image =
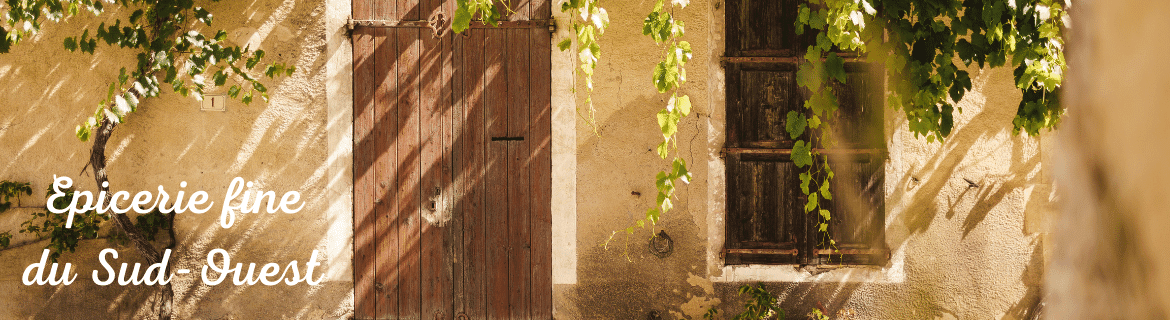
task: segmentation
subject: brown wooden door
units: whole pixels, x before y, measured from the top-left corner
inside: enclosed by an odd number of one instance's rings
[[[497,29],[479,24],[459,35],[433,30],[426,22],[441,14],[441,24],[450,24],[455,0],[410,0],[386,1],[356,0],[353,4],[354,19],[359,21],[353,32],[354,60],[354,180],[355,316],[361,319],[464,319],[547,319],[551,319],[551,120],[549,0],[511,3],[515,14]]]

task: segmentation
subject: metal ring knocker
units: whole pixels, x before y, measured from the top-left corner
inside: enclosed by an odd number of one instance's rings
[[[664,258],[670,256],[673,251],[673,240],[666,234],[664,230],[661,230],[658,234],[654,235],[648,242],[648,247],[650,252],[659,258]]]

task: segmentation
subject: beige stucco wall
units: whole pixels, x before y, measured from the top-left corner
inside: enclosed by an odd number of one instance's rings
[[[613,231],[627,227],[654,204],[653,176],[669,164],[652,151],[661,139],[653,116],[668,97],[654,91],[649,74],[656,60],[654,42],[639,33],[642,19],[652,3],[641,1],[606,2],[613,23],[602,39],[603,55],[596,74],[597,134],[577,116],[585,90],[572,76],[576,55],[553,50],[553,154],[554,306],[557,319],[642,319],[653,309],[668,317],[696,317],[714,304],[726,315],[738,312],[735,289],[744,282],[765,281],[791,314],[804,314],[819,302],[834,310],[851,310],[860,319],[1023,318],[1039,299],[1052,195],[1047,163],[1052,139],[1012,135],[1010,121],[1020,98],[1008,69],[970,69],[975,89],[964,99],[954,132],[945,143],[929,143],[911,136],[899,111],[886,111],[886,135],[891,158],[886,162],[886,240],[894,255],[888,266],[842,269],[816,275],[788,266],[725,267],[719,257],[725,210],[723,163],[717,156],[724,140],[723,74],[718,62],[723,50],[722,1],[696,0],[676,14],[687,23],[687,37],[695,51],[683,92],[690,95],[696,110],[681,125],[679,149],[689,162],[695,179],[678,191],[674,209],[660,224],[675,240],[674,254],[662,260],[646,252],[646,232],[616,237],[608,250],[600,247]],[[180,214],[175,267],[197,268],[212,248],[231,250],[234,263],[303,261],[314,248],[324,252],[325,281],[318,287],[201,286],[197,277],[176,278],[176,306],[182,318],[343,318],[352,313],[351,133],[349,44],[343,24],[349,13],[349,0],[300,1],[219,2],[212,6],[217,26],[230,30],[233,41],[260,44],[272,57],[296,64],[299,72],[274,84],[272,103],[232,104],[227,112],[200,112],[195,101],[169,93],[143,106],[119,127],[109,145],[111,179],[114,190],[154,190],[159,184],[176,191],[180,180],[220,198],[231,178],[241,176],[268,190],[301,192],[307,204],[300,214],[247,214],[230,230],[217,227],[218,205],[204,215]],[[77,176],[90,146],[75,139],[71,128],[85,118],[106,90],[99,80],[113,78],[123,61],[108,47],[93,56],[56,49],[69,26],[98,25],[97,19],[73,19],[0,57],[0,156],[0,179],[31,181],[37,193],[23,204],[37,205],[53,174],[73,176],[85,188],[93,188],[91,176]],[[65,311],[131,317],[149,312],[150,291],[141,288],[92,285],[86,272],[70,287],[24,287],[19,280],[24,266],[37,260],[43,241],[0,252],[0,318],[55,318]],[[98,250],[116,245],[92,239],[61,259],[82,270],[95,270]],[[0,228],[17,229],[27,211],[16,210],[0,215]],[[124,262],[140,262],[132,248],[119,247]],[[554,43],[571,34],[559,12],[560,24]],[[18,233],[15,244],[30,240]],[[964,178],[981,185],[970,189]]]
[[[656,93],[649,77],[657,59],[654,41],[638,32],[652,2],[605,2],[613,24],[601,40],[603,54],[594,78],[597,90],[592,95],[597,111],[598,135],[579,119],[575,136],[561,135],[576,142],[575,192],[576,250],[576,282],[556,285],[554,305],[559,319],[643,319],[652,309],[666,318],[700,318],[707,307],[715,305],[727,316],[738,313],[743,301],[734,292],[743,283],[765,282],[791,315],[803,315],[819,303],[833,310],[850,310],[858,319],[1023,318],[1032,315],[1041,295],[1045,240],[1054,200],[1047,165],[1052,143],[1047,133],[1038,138],[1012,134],[1011,123],[1021,95],[1013,86],[1011,69],[970,69],[974,87],[959,105],[965,112],[956,116],[956,127],[945,143],[929,143],[912,135],[900,110],[886,110],[886,138],[891,157],[886,161],[886,241],[893,257],[886,266],[840,269],[814,275],[791,266],[724,266],[720,256],[725,211],[724,166],[717,153],[724,143],[725,122],[723,71],[718,62],[723,52],[723,1],[694,0],[686,9],[674,11],[685,23],[694,54],[683,91],[695,103],[693,115],[684,120],[678,135],[680,152],[688,162],[695,179],[677,192],[675,207],[656,228],[665,229],[675,242],[674,254],[661,260],[646,250],[648,231],[640,231],[627,239],[621,232],[606,250],[602,246],[614,230],[623,230],[655,204],[654,174],[670,165],[652,150],[661,140],[654,114],[665,105],[668,95]],[[584,101],[584,85],[578,81],[576,101]],[[569,69],[554,70],[554,77],[565,77]],[[970,188],[964,178],[977,182],[978,188]]]
[[[162,184],[173,195],[186,180],[188,193],[204,189],[217,204],[206,214],[182,213],[176,218],[178,244],[171,258],[173,268],[191,268],[192,274],[173,277],[177,318],[300,318],[305,319],[340,318],[352,313],[351,131],[351,53],[344,26],[350,7],[349,1],[229,1],[203,4],[215,15],[214,27],[228,30],[230,42],[267,50],[267,61],[281,61],[297,66],[294,75],[269,82],[272,101],[246,105],[234,100],[225,112],[200,112],[197,101],[164,90],[162,96],[145,102],[116,129],[107,149],[111,190],[154,191]],[[84,14],[61,25],[50,24],[42,33],[0,57],[0,179],[31,182],[35,195],[21,199],[24,206],[44,206],[44,190],[51,184],[53,175],[70,176],[81,189],[95,190],[91,174],[78,175],[88,158],[90,143],[78,141],[72,130],[92,112],[121,66],[133,66],[133,53],[102,45],[95,55],[67,52],[59,48],[66,33],[83,26],[94,27],[103,21]],[[78,279],[70,286],[23,286],[20,276],[26,265],[38,261],[44,241],[21,245],[35,239],[15,232],[31,209],[19,209],[0,214],[0,230],[13,230],[15,248],[0,251],[0,318],[135,318],[152,313],[153,290],[134,286],[96,286],[90,279],[90,270],[100,270],[96,254],[105,247],[117,248],[122,262],[142,262],[133,248],[99,239],[82,241],[76,252],[64,254],[59,261],[72,263]],[[220,247],[232,253],[232,262],[257,263],[300,261],[302,270],[313,249],[322,252],[317,275],[324,278],[318,286],[236,286],[226,283],[211,288],[200,283],[198,273],[209,251]],[[300,192],[305,205],[298,214],[248,214],[239,217],[235,226],[223,230],[216,221],[228,183],[236,176],[255,182],[255,189]],[[129,12],[107,12],[103,19]]]

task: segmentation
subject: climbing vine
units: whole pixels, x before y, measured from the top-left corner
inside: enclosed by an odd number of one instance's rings
[[[664,0],[658,0],[652,10],[643,21],[642,34],[653,39],[660,49],[660,59],[653,70],[651,80],[659,94],[671,93],[666,105],[656,113],[656,118],[663,140],[657,147],[657,154],[662,160],[671,159],[669,169],[658,172],[654,179],[657,191],[656,206],[647,209],[644,218],[636,220],[634,224],[624,230],[627,236],[635,233],[635,227],[642,228],[652,227],[660,221],[662,215],[673,209],[673,197],[679,182],[689,183],[691,177],[686,160],[679,155],[677,135],[681,121],[690,114],[692,107],[689,95],[680,94],[680,88],[686,83],[686,66],[693,54],[690,43],[682,39],[685,34],[685,22],[675,18],[675,11],[683,9],[689,4],[689,0],[673,0],[668,3]],[[617,234],[616,230],[609,238]]]
[[[1065,69],[1063,30],[1070,25],[1066,10],[1068,2],[1060,0],[969,0],[964,1],[880,1],[876,10],[859,12],[864,17],[858,21],[872,20],[876,30],[884,30],[889,37],[885,51],[869,50],[884,55],[888,77],[902,81],[892,81],[888,104],[906,113],[911,131],[926,136],[928,140],[941,140],[953,130],[955,105],[971,87],[970,74],[959,69],[955,62],[968,66],[977,63],[980,68],[1007,66],[1014,68],[1015,85],[1024,94],[1012,123],[1015,131],[1036,135],[1043,129],[1054,129],[1064,111],[1059,102],[1059,91]],[[879,45],[881,32],[869,32],[859,40]],[[831,11],[823,9],[817,11],[827,15]]]
[[[857,1],[828,1],[820,3],[812,2],[811,5],[820,5],[821,9],[813,10],[805,4],[800,4],[796,26],[796,34],[803,34],[806,29],[815,30],[815,42],[807,47],[803,60],[798,67],[796,77],[797,85],[808,90],[809,98],[803,105],[807,112],[790,111],[785,122],[785,130],[795,142],[791,154],[794,165],[806,171],[799,174],[801,192],[806,195],[807,201],[804,207],[804,212],[817,214],[818,219],[817,230],[820,241],[818,247],[836,248],[835,240],[830,236],[828,229],[832,214],[824,201],[832,201],[831,182],[835,175],[831,167],[829,159],[823,152],[836,146],[837,142],[832,133],[838,107],[837,93],[833,90],[832,82],[843,84],[847,82],[844,60],[834,49],[841,51],[856,51],[864,54],[866,49],[859,33],[864,30],[864,20],[857,18],[862,10],[875,11],[865,0]]]
[[[672,149],[675,153],[669,171],[660,171],[656,176],[656,185],[658,192],[656,200],[657,207],[648,209],[644,219],[637,221],[638,226],[643,226],[647,223],[656,224],[663,215],[673,208],[672,200],[678,180],[688,184],[691,176],[684,159],[678,155],[677,135],[679,124],[683,118],[691,113],[691,104],[689,96],[679,94],[680,87],[686,82],[686,63],[693,57],[690,43],[681,39],[685,33],[685,22],[674,18],[674,10],[686,8],[689,0],[674,0],[667,5],[663,0],[659,0],[652,11],[644,20],[642,33],[652,38],[662,48],[661,59],[656,65],[652,74],[652,81],[659,93],[671,93],[670,97],[665,107],[656,114],[657,121],[664,140],[657,147],[658,156],[663,159],[670,159]],[[632,233],[632,229],[627,229],[627,233]]]
[[[1067,2],[1056,0],[1006,1],[989,0],[927,1],[835,0],[812,0],[798,8],[797,34],[809,30],[815,33],[815,42],[809,45],[797,74],[798,85],[809,90],[809,98],[804,105],[812,116],[790,111],[785,129],[796,142],[791,156],[796,166],[808,170],[800,175],[802,192],[809,198],[804,211],[818,213],[820,220],[821,246],[836,247],[827,230],[831,214],[818,199],[832,200],[829,185],[834,176],[828,160],[820,151],[832,148],[836,143],[831,130],[838,105],[830,81],[846,84],[846,73],[839,52],[849,52],[864,56],[871,62],[883,64],[890,84],[886,95],[888,106],[905,112],[910,131],[930,142],[942,141],[952,132],[957,104],[972,87],[970,75],[956,64],[999,67],[1009,63],[1014,69],[1015,85],[1024,94],[1012,123],[1014,131],[1038,135],[1041,129],[1055,129],[1064,111],[1058,100],[1065,65],[1062,30],[1068,27]],[[807,127],[816,138],[800,138]]]
[[[123,0],[119,1],[87,0],[9,0],[0,8],[5,10],[3,25],[0,25],[0,53],[7,53],[11,47],[37,34],[46,22],[61,22],[85,12],[97,18],[104,14],[106,5],[118,6],[116,12],[130,13],[102,23],[96,28],[82,27],[78,35],[64,38],[62,45],[65,50],[94,54],[100,45],[137,51],[135,64],[121,68],[118,77],[109,82],[107,94],[97,105],[93,114],[75,128],[76,136],[83,141],[94,139],[87,168],[91,169],[100,191],[108,191],[108,178],[106,171],[105,147],[116,126],[126,121],[128,114],[138,110],[142,100],[159,96],[162,88],[167,87],[181,95],[202,99],[207,89],[225,86],[227,95],[248,104],[258,97],[267,101],[267,88],[261,81],[262,77],[272,78],[291,75],[296,68],[282,63],[259,64],[264,58],[265,52],[226,43],[227,31],[221,30],[205,34],[200,29],[212,26],[213,14],[189,0]],[[119,231],[149,263],[159,262],[162,255],[148,241],[153,239],[154,233],[144,234],[143,230],[156,230],[173,220],[173,215],[165,219],[155,216],[140,216],[137,225],[123,214],[109,216]],[[61,249],[53,254],[75,247],[77,238],[70,232],[81,232],[80,238],[95,238],[101,221],[94,221],[92,230],[56,228],[56,215],[44,215],[39,225],[32,219],[24,225],[24,231],[50,234],[50,246]],[[170,319],[172,292],[169,284],[164,286],[158,312],[159,318]],[[263,67],[263,76],[253,73],[259,67]],[[0,237],[8,243],[10,234]]]
[[[601,57],[601,48],[598,39],[605,31],[610,23],[607,11],[598,5],[599,0],[568,0],[562,3],[561,11],[569,13],[572,22],[571,27],[574,33],[579,48],[578,55],[579,65],[575,70],[579,71],[583,76],[586,89],[585,102],[586,109],[583,115],[578,108],[578,116],[592,128],[595,134],[599,134],[595,119],[596,111],[592,99],[592,94],[594,87],[592,78],[598,62]],[[565,39],[558,43],[558,48],[564,52],[572,47],[572,39]]]

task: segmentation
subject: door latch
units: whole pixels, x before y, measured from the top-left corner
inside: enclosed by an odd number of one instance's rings
[[[501,136],[503,137],[493,137],[492,136],[491,141],[523,141],[525,137],[521,136],[515,137]]]

